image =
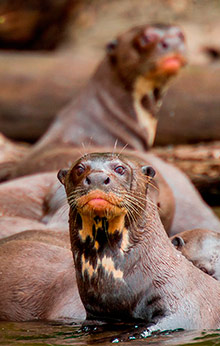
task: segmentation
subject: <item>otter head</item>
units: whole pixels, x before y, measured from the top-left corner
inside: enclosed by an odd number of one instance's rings
[[[179,234],[171,237],[171,241],[174,246],[190,261],[201,270],[206,273],[218,280],[220,280],[220,234],[210,230],[202,229],[194,229],[182,232]]]
[[[159,24],[154,25],[148,25],[136,27],[126,32],[107,45],[107,51],[112,67],[126,88],[129,89],[133,96],[133,104],[139,123],[146,128],[149,133],[148,145],[152,146],[154,140],[157,123],[155,116],[161,103],[161,98],[164,87],[170,78],[178,73],[181,67],[186,64],[185,51],[185,41],[183,33],[178,26]]]
[[[139,216],[145,212],[146,206],[146,197],[148,186],[155,173],[154,169],[149,166],[142,166],[129,157],[110,153],[95,153],[86,155],[81,158],[68,170],[59,170],[58,177],[65,187],[70,208],[70,214],[76,216],[75,221],[76,223],[74,227],[78,227],[80,239],[84,242],[89,236],[95,245],[100,228],[104,233],[102,236],[110,237],[110,234],[121,233],[126,224],[137,221]]]
[[[148,187],[155,173],[154,168],[142,166],[129,157],[110,153],[93,153],[85,156],[78,160],[68,171],[62,170],[58,173],[58,177],[65,187],[70,208],[70,234],[73,254],[76,268],[76,272],[80,294],[88,314],[100,316],[105,313],[106,305],[110,306],[112,316],[117,316],[115,303],[116,295],[110,296],[103,294],[108,292],[118,291],[120,284],[124,290],[125,280],[124,276],[126,263],[125,256],[129,256],[129,252],[144,234],[144,223],[147,217],[146,206],[148,202],[146,198]],[[122,309],[123,313],[128,308],[126,304]],[[136,232],[131,232],[136,226]],[[127,298],[131,299],[129,291]]]
[[[161,24],[157,24],[153,25],[144,25],[133,28],[118,37],[117,39],[112,41],[107,44],[107,53],[114,67],[122,79],[127,85],[128,88],[132,88],[137,78],[142,77],[150,81],[154,84],[159,86],[167,81],[168,78],[176,74],[182,66],[186,64],[185,51],[185,39],[182,30],[177,26]],[[158,90],[155,90],[155,94],[157,94]]]

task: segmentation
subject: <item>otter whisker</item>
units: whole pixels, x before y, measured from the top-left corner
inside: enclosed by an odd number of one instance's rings
[[[82,142],[82,146],[84,151],[84,155],[83,156],[87,155],[88,154],[85,146],[84,142]]]
[[[129,203],[126,202],[126,205],[127,209],[132,209],[135,214],[137,214],[137,217],[142,215],[140,213],[139,211],[131,202]]]
[[[78,147],[77,146],[77,151],[80,155],[80,157],[83,157],[84,156],[83,152],[80,151]]]
[[[136,222],[136,220],[134,216],[131,212],[131,211],[127,206],[125,203],[123,206],[124,207],[127,209],[127,215],[129,223],[132,225],[132,223],[135,224]]]
[[[154,178],[148,177],[147,180],[147,184],[151,186],[155,189],[159,191],[159,189],[156,185],[152,183],[153,179]],[[145,183],[146,185],[146,178],[145,176],[142,178],[138,177],[138,179],[135,177],[133,177],[134,181],[138,183],[138,181],[141,181]]]
[[[131,204],[132,203],[136,208],[140,208],[142,211],[146,211],[146,210],[145,207],[144,209],[145,205],[143,205],[143,202],[137,199],[135,199],[129,195],[125,195],[125,198],[129,200]]]
[[[129,198],[132,199],[137,202],[139,199],[145,201],[147,203],[151,204],[153,206],[157,207],[159,211],[160,210],[161,210],[160,206],[159,208],[157,204],[150,200],[148,196],[144,197],[140,196],[136,197],[134,197],[131,195],[129,195]]]
[[[133,202],[129,200],[130,199],[126,197],[127,201],[127,204],[126,205],[129,210],[129,208],[131,209],[137,214],[136,217],[143,215],[145,215],[147,219],[150,219],[149,214],[148,216],[147,210],[140,206],[141,205],[137,206],[136,205],[134,206]],[[140,210],[141,210],[142,212],[143,214],[140,213]],[[139,210],[136,209],[141,209]]]
[[[118,139],[116,139],[114,145],[112,153],[112,155],[114,155],[117,147],[118,141]]]
[[[125,150],[128,145],[128,143],[126,143],[119,153],[116,155],[120,156],[124,150]]]

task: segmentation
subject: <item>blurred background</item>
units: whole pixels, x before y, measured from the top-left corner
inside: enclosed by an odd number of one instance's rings
[[[114,0],[110,1],[104,0],[0,0],[0,132],[10,138],[17,141],[33,143],[44,133],[55,116],[68,102],[78,94],[104,54],[107,42],[131,26],[155,22],[176,23],[184,29],[187,40],[189,65],[172,84],[164,100],[159,116],[159,125],[156,140],[156,153],[165,159],[176,164],[188,174],[208,202],[213,205],[220,205],[220,59],[220,0]]]

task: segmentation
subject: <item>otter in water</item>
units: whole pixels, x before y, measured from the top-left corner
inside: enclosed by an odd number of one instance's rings
[[[191,230],[188,230],[178,234],[178,236],[172,236],[171,241],[176,248],[189,260],[196,266],[203,271],[216,279],[220,281],[220,234],[210,230],[202,229],[195,229]]]
[[[61,170],[58,175],[59,179],[65,186],[67,197],[70,207],[69,221],[70,225],[70,236],[79,292],[86,311],[88,324],[92,321],[116,322],[121,321],[143,321],[149,325],[150,330],[184,328],[188,329],[201,328],[216,328],[220,326],[220,286],[216,281],[199,270],[183,257],[171,244],[159,219],[157,209],[152,200],[148,190],[155,172],[151,166],[142,166],[141,162],[129,156],[109,153],[94,153],[84,156],[79,160],[68,170]]]
[[[176,250],[168,238],[159,218],[157,207],[154,202],[155,189],[152,185],[155,171],[143,161],[128,154],[124,155],[108,153],[101,154],[96,153],[87,155],[76,161],[70,170],[61,170],[57,176],[65,186],[70,207],[70,229],[72,253],[69,249],[63,236],[55,240],[43,232],[29,232],[13,236],[0,242],[0,319],[19,321],[38,319],[56,320],[66,318],[81,319],[85,318],[85,308],[87,315],[87,323],[95,321],[114,322],[121,321],[142,322],[149,326],[149,331],[157,329],[194,328],[219,328],[220,306],[219,307],[220,289],[218,282],[198,269]]]

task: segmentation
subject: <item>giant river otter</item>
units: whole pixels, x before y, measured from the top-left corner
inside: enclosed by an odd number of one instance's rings
[[[0,284],[0,318],[7,320],[21,320],[70,318],[79,319],[87,318],[87,324],[97,320],[103,322],[144,322],[150,331],[157,329],[194,328],[218,328],[220,324],[220,287],[218,282],[191,264],[170,242],[159,218],[157,207],[154,202],[155,192],[152,187],[155,171],[143,161],[130,155],[107,153],[92,153],[84,156],[75,162],[70,170],[61,170],[58,175],[60,181],[64,183],[70,208],[69,220],[71,245],[74,262],[71,257],[71,251],[60,243],[55,245],[53,242],[28,238],[12,239],[5,240],[0,246],[1,279]]]
[[[41,155],[45,154],[49,149],[54,148],[58,149],[62,145],[82,148],[82,143],[86,146],[105,147],[110,146],[112,149],[116,141],[118,149],[126,145],[131,149],[142,150],[148,149],[154,141],[157,123],[156,115],[161,102],[161,97],[168,80],[178,73],[179,69],[186,63],[184,35],[178,26],[167,25],[142,25],[129,30],[107,45],[107,51],[106,56],[89,82],[79,97],[70,104],[60,113],[44,136],[34,146],[29,155],[10,173],[6,170],[1,172],[1,179],[34,173],[43,169],[41,162]],[[32,162],[38,160],[38,169]]]

